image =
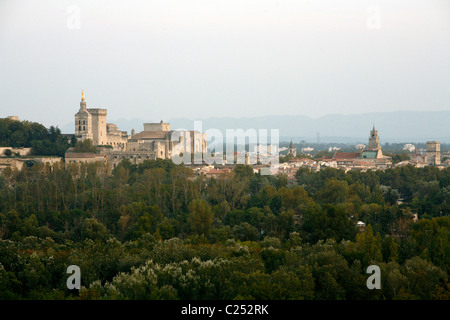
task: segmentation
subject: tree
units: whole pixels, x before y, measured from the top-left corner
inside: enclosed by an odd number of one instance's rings
[[[70,145],[71,147],[75,147],[77,142],[76,136],[74,135],[71,136]]]
[[[438,217],[430,220],[426,219],[422,219],[412,225],[411,234],[412,237],[422,251],[422,257],[429,260],[438,266],[443,268],[450,266],[450,217]]]
[[[356,235],[356,243],[359,247],[364,253],[363,263],[364,262],[366,266],[372,262],[383,262],[381,250],[381,239],[379,233],[374,237],[372,226],[368,225],[365,230],[365,231]]]
[[[403,271],[400,265],[394,262],[387,263],[380,263],[379,265],[381,273],[381,282],[382,284],[381,289],[384,296],[388,299],[396,299],[401,298],[400,293],[406,291],[408,287],[408,281],[407,277],[403,273]]]
[[[387,262],[397,262],[398,260],[398,252],[399,246],[394,238],[392,237],[386,236],[382,241],[382,250],[383,260]]]
[[[81,238],[84,239],[100,240],[104,239],[108,235],[107,228],[102,224],[95,219],[91,218],[86,218],[81,226]]]
[[[6,233],[10,238],[15,233],[19,233],[21,224],[22,224],[22,220],[20,218],[19,213],[15,210],[13,209],[6,213],[4,219],[3,219],[5,227],[6,227]]]
[[[202,199],[193,199],[189,205],[188,210],[189,211],[188,222],[191,230],[195,233],[199,235],[203,235],[208,236],[210,235],[211,227],[213,220],[214,216],[212,211],[210,207],[206,201]]]
[[[85,139],[87,140],[77,141],[73,150],[73,152],[80,153],[91,153],[96,152],[96,148],[93,144],[93,141],[89,139]]]
[[[11,149],[7,149],[4,151],[4,155],[7,157],[11,157],[12,153]]]
[[[238,225],[235,225],[232,229],[233,232],[236,238],[242,241],[254,241],[258,240],[258,229],[247,222],[242,222]]]
[[[340,203],[344,203],[348,197],[349,191],[348,183],[345,181],[341,181],[333,178],[327,181],[322,189],[318,192],[317,196],[319,200],[323,203],[333,203],[335,204]]]
[[[263,249],[260,253],[260,255],[264,263],[265,268],[266,272],[270,274],[271,273],[280,267],[285,261],[285,252],[282,250],[276,249],[272,247],[271,247]]]
[[[319,240],[334,239],[339,242],[344,239],[351,240],[356,236],[356,228],[354,222],[350,219],[345,211],[342,207],[331,205],[326,205],[324,209],[313,208],[305,213],[302,228],[303,234],[302,238],[310,242],[314,243]]]
[[[447,280],[448,278],[447,274],[439,268],[435,266],[431,263],[419,257],[415,257],[405,262],[404,270],[409,283],[408,285],[409,293],[415,296],[419,299],[431,299],[432,295],[436,292],[437,288],[442,282],[442,280]]]
[[[23,131],[16,131],[12,133],[10,137],[10,145],[13,147],[23,147],[27,144],[27,140]]]
[[[254,174],[252,167],[247,165],[237,164],[234,169],[234,176],[239,179],[250,179]]]

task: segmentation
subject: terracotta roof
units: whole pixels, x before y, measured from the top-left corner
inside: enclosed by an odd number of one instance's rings
[[[351,152],[336,152],[334,156],[334,159],[337,160],[351,159],[355,159],[359,158],[359,153]]]

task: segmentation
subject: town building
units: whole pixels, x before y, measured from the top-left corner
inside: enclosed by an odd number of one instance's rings
[[[297,150],[294,146],[292,140],[291,140],[287,154],[288,155],[293,155],[291,156],[296,157],[297,154]]]
[[[337,167],[349,169],[374,169],[372,170],[381,169],[385,169],[392,166],[392,161],[391,157],[383,155],[379,137],[378,132],[374,127],[370,132],[368,144],[367,148],[362,149],[358,152],[336,152],[332,158],[336,163]]]
[[[138,164],[148,159],[152,160],[161,159],[171,159],[173,155],[181,156],[185,153],[205,153],[207,147],[206,134],[197,131],[175,130],[171,130],[170,123],[166,123],[161,120],[159,123],[143,123],[144,130],[138,133],[133,129],[130,136],[126,131],[120,131],[116,125],[111,123],[107,123],[107,109],[87,108],[84,91],[83,90],[79,110],[75,115],[75,138],[82,141],[88,139],[93,140],[93,145],[98,147],[98,152],[103,155],[106,155],[108,162],[114,167],[123,160],[127,159],[134,164]],[[99,157],[87,154],[79,155],[71,155],[70,151],[67,153],[69,161],[80,162],[104,161]]]
[[[437,166],[441,164],[440,143],[439,141],[428,141],[427,144],[426,156],[427,158],[427,164],[430,165]]]
[[[38,163],[44,165],[48,165],[52,166],[56,163],[60,163],[63,159],[61,157],[53,156],[44,156],[32,155],[32,148],[21,147],[17,148],[11,147],[0,147],[0,173],[6,168],[16,169],[20,171],[25,167],[30,167]],[[7,118],[15,121],[19,121],[18,117],[12,116]]]
[[[27,157],[0,157],[0,173],[6,168],[16,169],[20,171],[25,167],[30,167],[38,163],[45,165],[53,166],[53,165],[62,161],[62,157],[46,156],[29,156]]]
[[[6,150],[10,150],[11,155],[26,156],[30,155],[31,153],[31,149],[33,148],[22,148],[4,147],[0,147],[0,156],[6,156],[6,155],[8,151]]]
[[[106,164],[107,162],[107,157],[105,154],[91,153],[82,153],[72,152],[71,148],[69,148],[65,155],[65,161],[66,165],[74,163],[80,164],[81,163],[86,163],[84,164],[99,162]]]
[[[84,91],[83,90],[79,110],[75,115],[75,136],[77,140],[83,141],[88,139],[92,140],[94,146],[109,146],[115,150],[122,150],[126,147],[128,136],[126,131],[119,131],[117,127],[113,124],[107,124],[107,110],[98,108],[87,108]]]

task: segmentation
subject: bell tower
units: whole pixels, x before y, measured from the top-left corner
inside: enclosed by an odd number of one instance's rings
[[[77,140],[81,140],[92,139],[92,118],[89,112],[87,111],[84,90],[82,93],[79,112],[75,114],[75,135]]]
[[[373,126],[373,128],[370,133],[369,140],[368,149],[371,150],[381,150],[380,141],[378,135],[378,131],[375,130],[375,126]]]
[[[290,154],[294,156],[295,158],[297,154],[297,150],[294,146],[292,140],[291,141],[289,146],[288,153],[287,152],[288,156]]]

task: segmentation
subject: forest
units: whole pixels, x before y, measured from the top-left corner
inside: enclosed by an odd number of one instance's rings
[[[0,299],[76,300],[81,299],[110,299],[273,300],[445,300],[450,298],[449,274],[450,270],[450,168],[440,170],[435,167],[416,168],[407,166],[378,171],[363,172],[326,168],[316,172],[306,168],[300,168],[293,183],[284,176],[261,176],[248,166],[238,164],[228,178],[207,180],[186,166],[173,164],[170,160],[147,160],[138,166],[125,160],[112,170],[102,163],[43,166],[38,163],[21,171],[4,168],[0,178]],[[381,289],[369,290],[366,285],[368,265],[378,265],[381,271]],[[69,290],[66,285],[69,265],[78,265],[81,271],[81,290]],[[355,224],[359,221],[365,222],[365,228],[359,229]]]

